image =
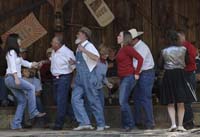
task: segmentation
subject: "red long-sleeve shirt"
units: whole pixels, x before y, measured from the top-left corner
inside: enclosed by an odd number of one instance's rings
[[[139,74],[142,66],[143,60],[142,56],[131,46],[127,45],[127,46],[122,47],[118,52],[116,56],[117,65],[118,71],[118,75],[119,77],[123,77],[127,76],[131,74]],[[133,66],[133,58],[137,59],[138,60],[138,64],[136,70]]]
[[[185,46],[188,52],[189,56],[189,61],[187,65],[186,63],[185,71],[193,71],[197,69],[196,65],[195,58],[197,54],[197,48],[196,50],[195,46],[193,46],[190,42],[186,41],[182,43],[183,45],[184,46]]]

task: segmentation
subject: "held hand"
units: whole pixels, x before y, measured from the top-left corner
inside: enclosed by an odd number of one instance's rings
[[[40,90],[39,92],[36,92],[35,94],[36,96],[40,96],[41,94]]]
[[[38,68],[39,67],[39,63],[35,62],[32,62],[32,68]]]
[[[20,85],[20,80],[17,78],[15,78],[15,83],[17,86]]]
[[[76,61],[71,58],[70,59],[68,62],[70,65],[75,65],[76,63]]]
[[[134,75],[136,81],[137,80],[139,79],[139,75]]]
[[[43,65],[44,64],[48,61],[42,60],[39,62],[38,63],[38,68],[41,68]]]
[[[78,46],[78,50],[83,52],[87,51],[86,50],[83,46],[79,45]]]

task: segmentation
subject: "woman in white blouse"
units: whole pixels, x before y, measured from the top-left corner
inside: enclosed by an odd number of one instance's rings
[[[21,78],[21,66],[24,66],[29,68],[33,67],[37,67],[38,63],[34,62],[29,62],[25,60],[21,59],[23,58],[19,56],[19,50],[21,43],[21,41],[18,34],[10,34],[7,39],[6,42],[5,49],[6,55],[7,67],[5,81],[6,86],[9,88],[14,95],[17,101],[17,107],[15,115],[13,120],[11,124],[11,129],[20,129],[22,128],[21,124],[24,112],[26,106],[26,102],[28,102],[28,111],[30,116],[30,120],[36,117],[42,117],[47,114],[45,113],[41,113],[37,110],[36,105],[35,91],[35,87],[33,85],[26,81]]]

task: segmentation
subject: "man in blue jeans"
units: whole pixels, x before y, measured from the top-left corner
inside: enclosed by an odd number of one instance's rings
[[[196,47],[186,40],[185,33],[183,30],[178,30],[178,34],[180,39],[180,41],[185,48],[187,49],[188,57],[189,58],[185,68],[185,76],[186,80],[190,83],[191,87],[196,91],[196,71],[195,73],[196,69],[197,69],[195,60],[197,55],[197,51]],[[183,104],[185,105],[185,113],[183,123],[184,128],[189,129],[195,128],[194,127],[193,119],[194,119],[192,107],[192,102],[191,102]]]
[[[55,93],[57,108],[56,118],[54,128],[53,126],[53,130],[62,130],[64,124],[65,116],[69,107],[68,108],[69,89],[71,84],[72,74],[73,71],[75,67],[74,65],[70,65],[69,61],[72,59],[75,60],[75,57],[73,51],[71,51],[68,47],[64,45],[63,40],[61,36],[55,36],[52,40],[51,44],[53,50],[51,56],[51,72],[53,76],[53,89]]]
[[[85,101],[88,102],[88,105],[92,112],[96,120],[97,126],[97,131],[103,131],[105,127],[105,123],[103,110],[100,99],[98,95],[98,93],[97,86],[99,82],[96,75],[96,71],[95,71],[97,63],[99,59],[99,54],[96,48],[95,47],[89,40],[91,37],[91,30],[85,27],[82,27],[79,31],[77,35],[77,38],[75,43],[79,46],[77,46],[76,59],[76,73],[73,92],[72,93],[72,100],[71,98],[72,105],[76,119],[79,124],[80,125],[72,130],[76,131],[88,129],[90,130],[93,129],[88,114],[84,105]]]
[[[140,35],[144,34],[142,33],[144,32],[139,32],[135,29],[130,29],[129,32],[131,33],[133,41],[132,41],[134,46],[133,47],[143,58],[143,64],[142,66],[139,80],[138,80],[134,90],[134,107],[135,109],[134,114],[136,126],[139,128],[149,129],[153,129],[155,125],[154,120],[153,114],[152,97],[152,91],[155,75],[154,66],[154,62],[153,57],[149,48],[140,38]],[[137,60],[133,60],[133,65],[136,66],[137,66]],[[145,118],[142,118],[143,115],[141,114],[142,110],[143,109],[145,114]]]

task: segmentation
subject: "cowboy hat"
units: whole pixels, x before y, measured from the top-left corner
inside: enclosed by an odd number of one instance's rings
[[[80,32],[84,32],[82,33],[86,34],[86,35],[90,40],[92,33],[92,32],[89,28],[85,27],[83,27],[78,31]]]
[[[145,32],[139,32],[135,29],[134,28],[129,30],[127,30],[131,33],[132,39],[136,38],[144,33]]]

